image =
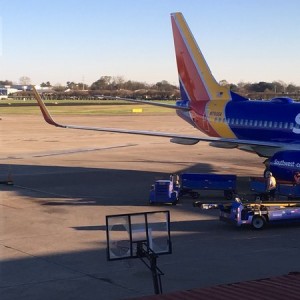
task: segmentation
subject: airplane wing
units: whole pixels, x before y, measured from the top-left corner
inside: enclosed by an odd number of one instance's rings
[[[186,111],[190,111],[191,110],[189,107],[174,105],[163,103],[161,103],[153,101],[142,100],[138,99],[134,99],[118,97],[107,97],[105,98],[117,100],[122,100],[130,102],[138,103],[147,104],[154,106],[159,106],[172,109],[178,109]]]
[[[247,140],[226,138],[208,137],[163,132],[153,131],[149,131],[131,130],[116,128],[98,127],[94,127],[74,125],[60,124],[55,121],[50,114],[36,89],[33,86],[33,92],[44,118],[46,122],[52,125],[57,127],[74,129],[94,131],[110,132],[117,133],[130,134],[163,137],[171,138],[171,142],[188,145],[192,145],[196,144],[201,141],[210,142],[214,147],[234,148],[242,146],[254,146],[272,148],[281,148],[283,145],[273,142],[265,142],[254,140]],[[129,99],[133,102],[145,103],[153,105],[158,105],[171,108],[189,110],[189,108],[172,105],[157,103],[153,104],[153,102],[148,101]],[[121,98],[119,99],[129,100],[125,98]]]

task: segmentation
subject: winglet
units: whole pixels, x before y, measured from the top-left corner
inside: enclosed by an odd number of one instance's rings
[[[59,127],[66,127],[66,126],[59,124],[54,121],[46,107],[39,94],[33,85],[32,88],[34,95],[35,99],[36,99],[41,111],[46,122],[52,125]]]

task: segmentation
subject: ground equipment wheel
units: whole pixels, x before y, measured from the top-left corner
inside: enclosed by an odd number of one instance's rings
[[[265,221],[264,217],[260,216],[254,216],[252,220],[252,227],[257,230],[258,230],[262,229],[265,225]]]

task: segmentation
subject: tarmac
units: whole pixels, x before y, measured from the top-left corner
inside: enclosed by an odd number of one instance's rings
[[[162,286],[164,293],[283,275],[300,270],[299,251],[300,245],[299,226],[271,226],[261,231],[255,231],[248,228],[238,228],[218,221],[218,209],[202,210],[198,207],[193,207],[193,199],[185,197],[175,206],[149,206],[148,201],[150,186],[158,179],[167,179],[171,173],[192,172],[230,174],[237,174],[239,179],[238,191],[246,197],[251,197],[248,193],[248,176],[260,176],[263,171],[263,158],[234,149],[227,150],[211,147],[206,143],[189,146],[172,144],[165,138],[139,136],[56,128],[44,123],[41,116],[17,115],[3,115],[1,120],[0,181],[13,180],[13,185],[0,184],[0,299],[45,299],[129,299],[154,294],[151,273],[139,259],[107,261],[105,216],[110,215],[165,210],[170,211],[171,225],[172,254],[160,256],[157,262],[159,268],[163,271]],[[108,116],[59,116],[58,121],[71,124],[176,132],[191,134],[201,134],[173,115],[153,116],[136,114],[129,116]],[[201,199],[209,201],[222,201],[221,192],[212,191],[201,194]]]

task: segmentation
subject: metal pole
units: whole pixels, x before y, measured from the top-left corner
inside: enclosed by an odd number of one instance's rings
[[[156,261],[157,263],[156,255],[154,254],[152,254],[150,259],[151,269],[153,281],[154,290],[155,294],[161,294],[161,292],[159,284],[159,275],[157,273],[157,268]]]

